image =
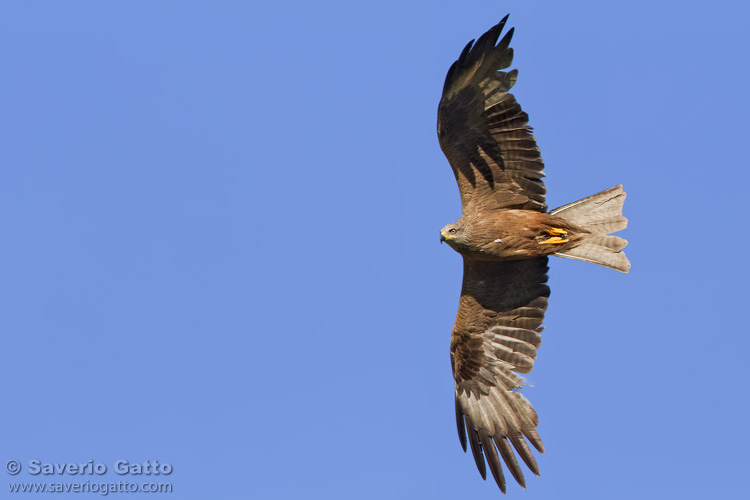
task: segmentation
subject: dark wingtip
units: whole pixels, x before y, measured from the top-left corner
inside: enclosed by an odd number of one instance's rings
[[[540,471],[537,463],[528,445],[521,434],[517,435],[511,435],[509,439],[510,439],[513,445],[524,462],[534,475],[535,474],[538,478],[540,475]]]
[[[471,39],[473,40],[469,41],[462,51],[458,59],[458,61],[464,60],[467,56],[473,46],[475,42],[475,39]]]
[[[510,15],[509,13],[507,14],[506,14],[498,24],[498,26],[504,27]]]
[[[473,39],[467,43],[457,60],[453,64],[449,70],[444,83],[443,90],[444,95],[450,86],[456,73],[459,73],[474,62],[483,54],[495,48],[497,40],[505,25],[509,17],[509,13],[496,25],[491,28],[478,39]],[[506,34],[497,46],[505,45],[502,50],[507,49],[510,42],[514,28],[511,28]],[[487,43],[491,40],[491,43]]]
[[[458,398],[456,398],[455,401],[456,421],[460,442],[464,452],[468,451],[467,450],[467,440],[466,431],[463,414],[460,409]]]
[[[477,431],[473,428],[469,428],[468,431],[469,442],[476,465],[483,480],[486,480],[486,465],[482,448]]]
[[[506,483],[501,464],[501,462],[491,438],[485,430],[480,436],[484,447],[486,457],[491,471],[496,483],[502,492],[506,493]]]
[[[514,33],[515,28],[511,27],[506,33],[497,45],[497,47],[503,50],[507,49],[509,46]]]
[[[538,433],[535,428],[528,428],[523,431],[523,433],[526,438],[537,450],[539,452],[543,454],[544,452],[544,447]]]
[[[521,487],[522,486],[525,490],[526,486],[525,479],[521,468],[516,458],[510,445],[505,437],[501,437],[499,438],[495,438],[494,441],[500,454],[505,462],[511,474]]]

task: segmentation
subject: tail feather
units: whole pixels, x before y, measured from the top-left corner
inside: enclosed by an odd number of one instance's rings
[[[628,220],[622,215],[622,208],[626,195],[622,190],[622,186],[618,185],[607,190],[553,210],[549,213],[563,218],[587,230],[591,234],[586,234],[579,245],[562,253],[556,253],[558,256],[595,263],[626,273],[631,265],[622,250],[627,244],[627,240],[608,234],[626,228]]]

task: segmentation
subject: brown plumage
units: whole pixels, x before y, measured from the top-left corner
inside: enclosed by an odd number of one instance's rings
[[[477,40],[468,44],[448,73],[438,111],[438,134],[441,146],[452,167],[459,187],[463,210],[462,219],[441,229],[441,239],[464,256],[464,278],[459,308],[451,340],[451,359],[455,383],[456,413],[459,436],[465,451],[469,445],[482,477],[486,479],[486,464],[503,493],[506,489],[502,462],[521,486],[526,484],[516,453],[535,475],[540,473],[529,443],[540,452],[545,451],[537,431],[538,417],[532,406],[520,392],[523,379],[519,374],[531,372],[541,340],[542,324],[550,291],[547,285],[548,254],[592,262],[627,273],[630,265],[622,250],[628,242],[610,233],[626,228],[627,222],[621,213],[625,195],[621,185],[548,212],[543,181],[543,163],[527,117],[509,91],[517,79],[517,71],[502,72],[512,63],[513,51],[509,46],[513,29],[497,42],[508,16]]]

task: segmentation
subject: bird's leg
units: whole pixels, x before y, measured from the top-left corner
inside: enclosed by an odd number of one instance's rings
[[[542,231],[551,237],[543,240],[540,239],[544,236],[540,236],[537,238],[539,244],[559,244],[566,243],[570,240],[563,237],[567,236],[567,231],[563,229],[559,228],[552,228]]]

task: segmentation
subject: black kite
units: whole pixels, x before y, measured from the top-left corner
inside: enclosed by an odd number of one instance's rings
[[[477,40],[469,43],[448,71],[438,111],[438,134],[441,147],[449,161],[459,186],[463,210],[461,219],[441,229],[441,238],[464,257],[464,276],[460,302],[451,342],[451,357],[455,386],[456,417],[461,444],[466,451],[468,442],[482,477],[486,478],[485,460],[502,492],[506,489],[500,457],[518,483],[525,488],[525,480],[513,449],[536,476],[540,473],[527,441],[540,452],[545,451],[536,429],[538,420],[535,410],[520,391],[524,379],[518,374],[531,372],[541,340],[542,324],[550,291],[547,285],[548,254],[596,263],[627,273],[630,265],[622,250],[628,242],[610,233],[626,228],[627,221],[621,213],[625,196],[622,185],[548,212],[543,181],[543,161],[528,123],[528,117],[509,91],[516,81],[517,71],[499,71],[510,66],[514,52],[509,47],[513,28],[497,43],[508,16]]]

